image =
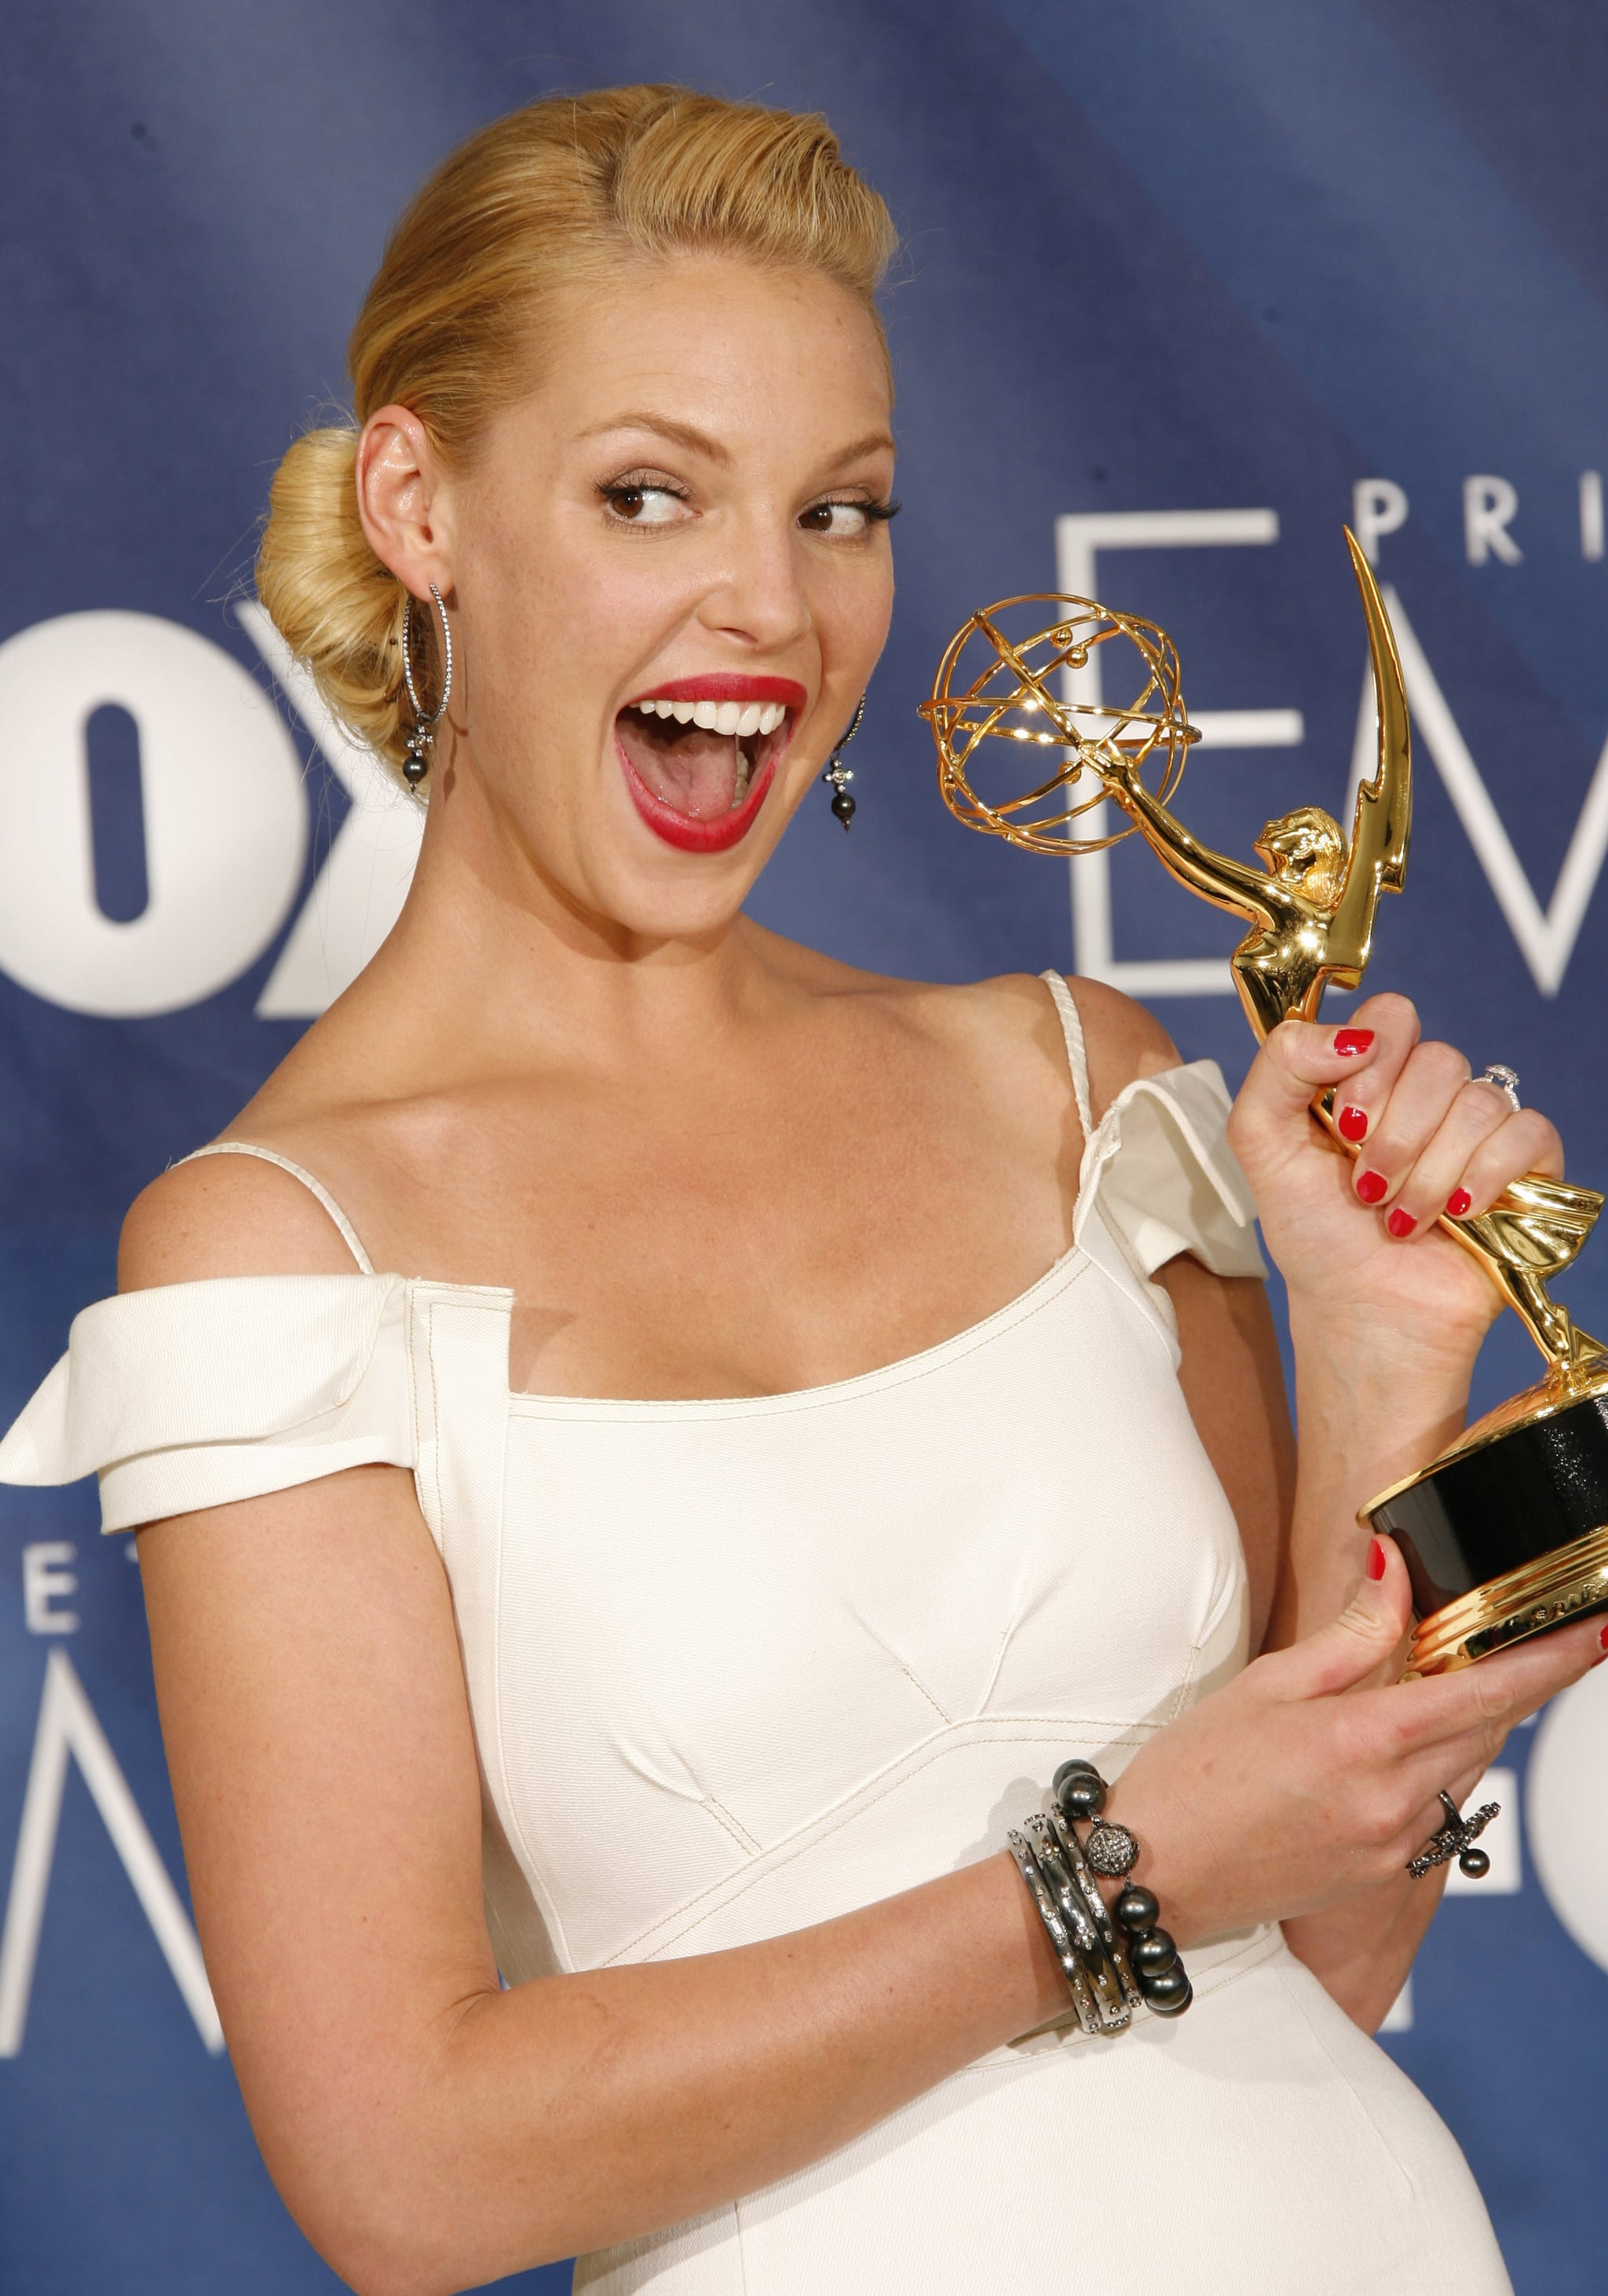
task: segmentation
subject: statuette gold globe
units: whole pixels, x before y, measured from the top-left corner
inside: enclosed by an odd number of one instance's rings
[[[938,745],[940,793],[958,819],[1035,852],[1065,854],[1102,850],[1134,832],[1132,822],[1111,832],[1080,824],[1102,806],[1112,781],[1148,775],[1161,803],[1177,789],[1191,744],[1200,738],[1184,709],[1177,652],[1167,633],[1148,621],[1075,595],[1027,593],[978,610],[958,631],[940,660],[931,699],[920,706]],[[1100,653],[1100,691],[1130,693],[1125,704],[1078,698],[1078,673],[1089,666]]]

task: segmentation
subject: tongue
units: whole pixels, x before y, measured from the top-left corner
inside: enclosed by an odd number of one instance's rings
[[[695,726],[677,727],[673,740],[651,729],[637,712],[625,711],[616,721],[617,734],[631,766],[651,793],[680,815],[696,821],[715,819],[733,809],[739,765],[737,739]]]

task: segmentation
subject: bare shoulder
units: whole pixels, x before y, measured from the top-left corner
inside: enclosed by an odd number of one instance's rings
[[[1068,1058],[1058,1012],[1040,976],[1011,973],[958,988],[909,989],[915,1012],[969,1052],[1004,1085],[1009,1072],[1018,1073],[1030,1088],[1050,1077],[1062,1088]],[[1067,981],[1082,1025],[1093,1105],[1096,1119],[1130,1082],[1179,1065],[1179,1054],[1164,1028],[1144,1006],[1098,981],[1075,978]]]
[[[1083,1028],[1088,1065],[1091,1099],[1097,1118],[1131,1082],[1179,1066],[1181,1056],[1165,1028],[1145,1007],[1106,984],[1080,977],[1068,980]]]
[[[173,1167],[144,1189],[126,1218],[119,1243],[119,1289],[127,1292],[218,1277],[290,1274],[351,1274],[353,1256],[332,1218],[314,1195],[290,1173],[260,1157],[234,1153],[207,1156]]]

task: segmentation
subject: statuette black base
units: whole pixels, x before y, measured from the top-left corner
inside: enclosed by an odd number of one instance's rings
[[[1363,1509],[1363,1520],[1398,1540],[1407,1567],[1420,1618],[1409,1664],[1414,1673],[1432,1674],[1458,1669],[1501,1648],[1590,1612],[1608,1611],[1608,1365],[1597,1365],[1566,1385],[1554,1379],[1513,1399],[1470,1429],[1453,1449]]]

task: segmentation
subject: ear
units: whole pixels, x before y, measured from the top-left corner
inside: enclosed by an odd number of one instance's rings
[[[395,403],[381,409],[365,422],[356,456],[356,480],[359,513],[365,536],[376,555],[415,596],[427,597],[431,583],[446,596],[454,588],[448,510],[450,489],[439,455],[422,421],[410,410]]]

